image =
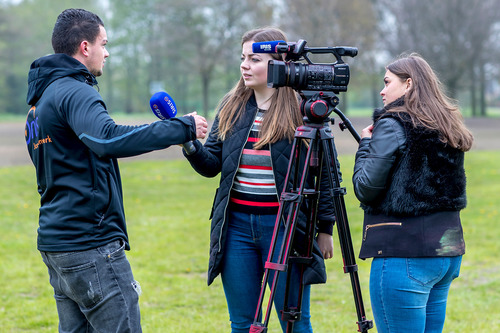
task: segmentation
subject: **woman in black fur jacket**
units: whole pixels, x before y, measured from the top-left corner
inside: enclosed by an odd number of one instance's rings
[[[378,332],[441,332],[444,324],[448,291],[452,280],[458,276],[465,248],[459,211],[466,207],[464,152],[471,148],[473,140],[472,134],[465,126],[459,109],[444,93],[438,78],[425,60],[414,54],[399,59],[387,66],[384,79],[385,87],[381,92],[384,108],[375,110],[372,124],[363,130],[355,162],[353,180],[355,193],[365,213],[363,236],[360,258],[373,258],[370,277],[370,293],[373,312]]]

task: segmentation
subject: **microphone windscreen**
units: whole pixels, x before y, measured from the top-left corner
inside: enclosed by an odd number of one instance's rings
[[[157,92],[151,97],[150,101],[150,105],[151,109],[155,115],[159,118],[163,120],[169,119],[176,116],[177,111],[175,103],[171,97],[165,92]]]

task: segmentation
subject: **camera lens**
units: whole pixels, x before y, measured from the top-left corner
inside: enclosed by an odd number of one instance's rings
[[[271,60],[268,64],[268,87],[274,88],[278,87],[287,86],[291,87],[296,90],[331,91],[335,92],[346,91],[349,80],[349,69],[347,64],[336,64],[332,65],[314,64],[308,64],[296,62],[286,62],[275,60]]]

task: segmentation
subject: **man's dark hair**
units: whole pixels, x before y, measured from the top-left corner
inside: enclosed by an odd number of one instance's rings
[[[81,42],[85,40],[94,43],[100,31],[100,26],[104,26],[102,20],[94,13],[81,9],[65,9],[58,17],[53,30],[52,37],[52,46],[55,53],[63,53],[72,56],[76,53]]]

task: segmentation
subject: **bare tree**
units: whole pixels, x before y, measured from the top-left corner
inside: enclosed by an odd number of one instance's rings
[[[441,79],[445,84],[451,97],[457,98],[461,90],[471,86],[472,104],[475,105],[478,92],[482,112],[485,112],[484,88],[485,82],[485,67],[488,63],[486,48],[491,51],[491,45],[487,45],[493,28],[500,19],[500,3],[495,0],[431,0],[427,1],[413,0],[377,0],[379,7],[383,41],[392,54],[396,55],[405,52],[417,52],[427,59],[440,75]],[[498,49],[496,45],[492,47]]]
[[[186,0],[184,1],[169,1],[167,6],[164,1],[155,5],[154,18],[155,25],[152,29],[151,38],[149,42],[152,65],[151,81],[164,81],[167,76],[171,76],[170,84],[181,102],[188,100],[195,90],[190,87],[193,83],[199,82],[202,99],[203,114],[207,117],[211,107],[211,85],[217,73],[223,73],[233,67],[237,72],[237,63],[232,59],[239,59],[240,46],[239,42],[242,33],[249,28],[258,25],[270,13],[264,1],[243,1],[207,0]],[[223,74],[224,80],[235,76]],[[230,79],[225,87],[231,86]],[[257,13],[268,13],[261,16]],[[184,107],[190,107],[187,103]]]
[[[469,80],[464,80],[469,84],[471,93],[471,107],[473,116],[486,116],[486,98],[487,66],[494,66],[500,64],[497,57],[500,52],[500,47],[495,40],[497,34],[494,33],[496,27],[500,26],[500,2],[493,0],[474,0],[467,3],[473,10],[468,10],[469,18],[468,16],[470,38],[469,63],[471,75]],[[481,23],[479,25],[477,18],[480,18]]]
[[[37,58],[44,56],[53,52],[51,44],[51,34],[58,15],[65,9],[74,6],[84,7],[95,11],[99,6],[95,0],[64,0],[49,2],[45,0],[31,0],[29,1],[0,1],[0,73],[0,102],[2,106],[0,113],[5,112],[23,114],[27,111],[26,99],[27,85],[27,76],[30,64]]]
[[[146,83],[142,74],[146,69],[148,65],[147,58],[147,52],[144,48],[150,25],[154,23],[148,20],[148,15],[151,11],[151,1],[144,0],[140,1],[128,0],[110,0],[109,5],[108,32],[109,46],[111,55],[108,62],[109,75],[110,80],[108,82],[113,84],[113,88],[108,92],[114,94],[110,96],[110,101],[117,103],[127,114],[139,110],[147,110],[147,101],[149,93]],[[120,98],[117,99],[113,98],[115,94]]]
[[[369,81],[373,83],[374,73],[378,73],[374,64],[373,50],[375,46],[377,25],[375,12],[370,0],[353,0],[349,1],[335,0],[285,0],[284,4],[287,15],[282,21],[291,38],[306,39],[309,46],[353,46],[358,48],[359,52],[358,56],[353,59],[347,58],[343,60],[352,65],[351,73],[360,73],[364,70]],[[341,98],[343,111],[347,112],[347,98]],[[352,81],[357,82],[353,74]]]

